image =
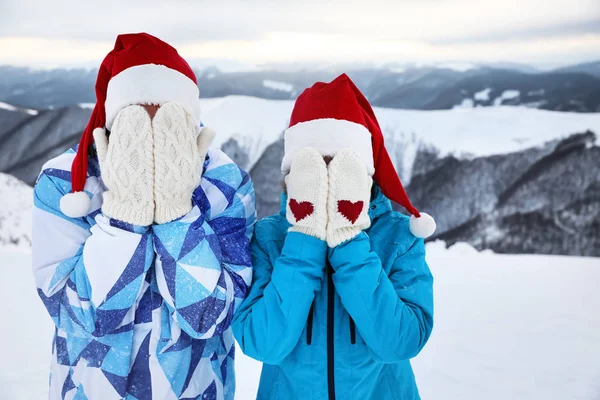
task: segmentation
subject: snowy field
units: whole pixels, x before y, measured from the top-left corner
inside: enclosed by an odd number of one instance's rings
[[[433,335],[425,349],[413,362],[423,400],[600,400],[600,259],[533,255],[498,255],[488,252],[477,252],[467,245],[459,243],[447,251],[441,243],[428,244],[428,259],[435,277],[436,321]],[[0,250],[0,299],[4,312],[0,334],[3,359],[0,365],[0,399],[21,400],[45,399],[52,333],[52,323],[36,293],[30,270],[30,256],[28,252]],[[260,372],[260,365],[237,352],[238,389],[236,399],[254,399]]]
[[[12,176],[4,173],[0,173],[0,252],[3,247],[17,247],[25,249],[29,249],[31,244],[31,224],[33,201],[33,189]]]

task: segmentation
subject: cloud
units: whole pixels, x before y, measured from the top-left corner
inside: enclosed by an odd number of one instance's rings
[[[467,36],[447,37],[431,40],[430,43],[439,45],[450,44],[485,43],[495,43],[508,42],[518,40],[545,39],[550,39],[572,37],[578,36],[581,37],[588,35],[600,34],[600,18],[593,17],[588,20],[538,27],[530,27],[519,29],[515,29],[508,31],[487,31]]]
[[[175,45],[185,56],[193,58],[228,58],[250,63],[262,63],[284,61],[385,61],[470,60],[491,59],[502,56],[509,61],[546,62],[559,54],[573,61],[600,58],[600,2],[596,0],[440,0],[306,0],[302,1],[270,0],[173,1],[145,0],[86,2],[71,0],[2,0],[0,6],[0,63],[37,64],[62,63],[91,63],[101,59],[111,47],[117,34],[124,32],[147,31]]]
[[[309,18],[303,21],[293,18],[293,10],[285,6],[285,2],[274,2],[262,0],[244,1],[208,1],[106,0],[102,2],[85,2],[70,0],[58,0],[49,2],[44,0],[3,0],[3,11],[0,15],[0,36],[76,40],[101,41],[113,39],[117,34],[126,32],[147,31],[174,42],[200,42],[216,40],[242,40],[256,39],[268,32],[287,29],[294,30],[312,26]]]
[[[279,31],[352,35],[361,35],[378,39],[441,41],[447,38],[461,38],[512,35],[516,32],[526,34],[530,32],[560,32],[562,26],[569,30],[598,29],[600,18],[600,3],[596,0],[472,0],[332,0],[328,1],[306,0],[302,1],[270,0],[223,0],[219,1],[193,0],[164,1],[160,0],[105,0],[101,2],[84,2],[76,0],[2,0],[0,19],[0,37],[39,37],[57,39],[98,41],[109,40],[119,33],[145,30],[178,42],[199,42],[215,40],[245,40],[258,39],[266,34]]]

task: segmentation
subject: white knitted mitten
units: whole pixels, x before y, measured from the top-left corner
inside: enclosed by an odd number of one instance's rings
[[[366,166],[359,156],[351,150],[345,149],[337,153],[328,166],[329,180],[327,239],[328,247],[334,247],[357,236],[361,231],[369,227],[371,222],[368,213],[371,191],[372,179],[368,174]]]
[[[328,178],[326,164],[321,154],[313,148],[306,148],[299,151],[292,162],[290,172],[285,178],[288,196],[286,218],[292,225],[289,230],[302,233],[316,237],[322,240],[326,240]]]
[[[145,226],[152,224],[154,212],[154,198],[153,189],[154,183],[153,140],[151,120],[144,108],[140,106],[130,106],[121,110],[115,118],[109,141],[103,129],[95,129],[93,133],[101,171],[102,180],[108,190],[103,193],[102,211],[109,217],[136,225]]]
[[[174,103],[166,103],[160,107],[156,113],[152,122],[154,131],[154,144],[155,178],[154,191],[155,205],[154,222],[160,224],[169,222],[185,215],[192,209],[192,195],[194,191],[200,184],[204,161],[210,144],[214,136],[214,132],[206,128],[200,130],[193,118],[182,106]]]

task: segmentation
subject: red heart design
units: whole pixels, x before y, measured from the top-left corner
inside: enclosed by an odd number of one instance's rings
[[[290,209],[296,219],[296,222],[298,222],[310,215],[314,212],[314,208],[312,203],[306,201],[298,202],[294,199],[290,199],[289,204]]]
[[[364,205],[363,201],[352,202],[347,200],[338,200],[338,211],[353,224],[354,224],[360,215],[363,209]]]

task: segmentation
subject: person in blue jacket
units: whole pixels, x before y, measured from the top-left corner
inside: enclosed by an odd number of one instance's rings
[[[33,269],[37,290],[55,325],[49,394],[49,399],[98,400],[155,400],[198,399],[233,400],[235,385],[234,362],[234,340],[231,328],[233,314],[248,293],[252,277],[250,242],[255,220],[254,190],[249,176],[220,151],[208,147],[214,135],[199,119],[199,93],[194,73],[173,47],[148,34],[121,34],[100,67],[96,87],[97,103],[78,147],[46,162],[34,188],[33,235]]]
[[[280,213],[257,222],[251,245],[254,275],[250,293],[234,317],[233,331],[244,353],[264,363],[257,398],[286,400],[357,399],[420,399],[409,360],[419,353],[429,338],[433,325],[433,279],[425,260],[424,238],[435,231],[435,223],[429,215],[417,211],[410,203],[384,146],[382,133],[369,103],[345,74],[330,83],[318,83],[303,92],[297,100],[285,136],[285,153],[282,164],[286,184]],[[391,198],[412,213],[411,218],[392,210]]]

